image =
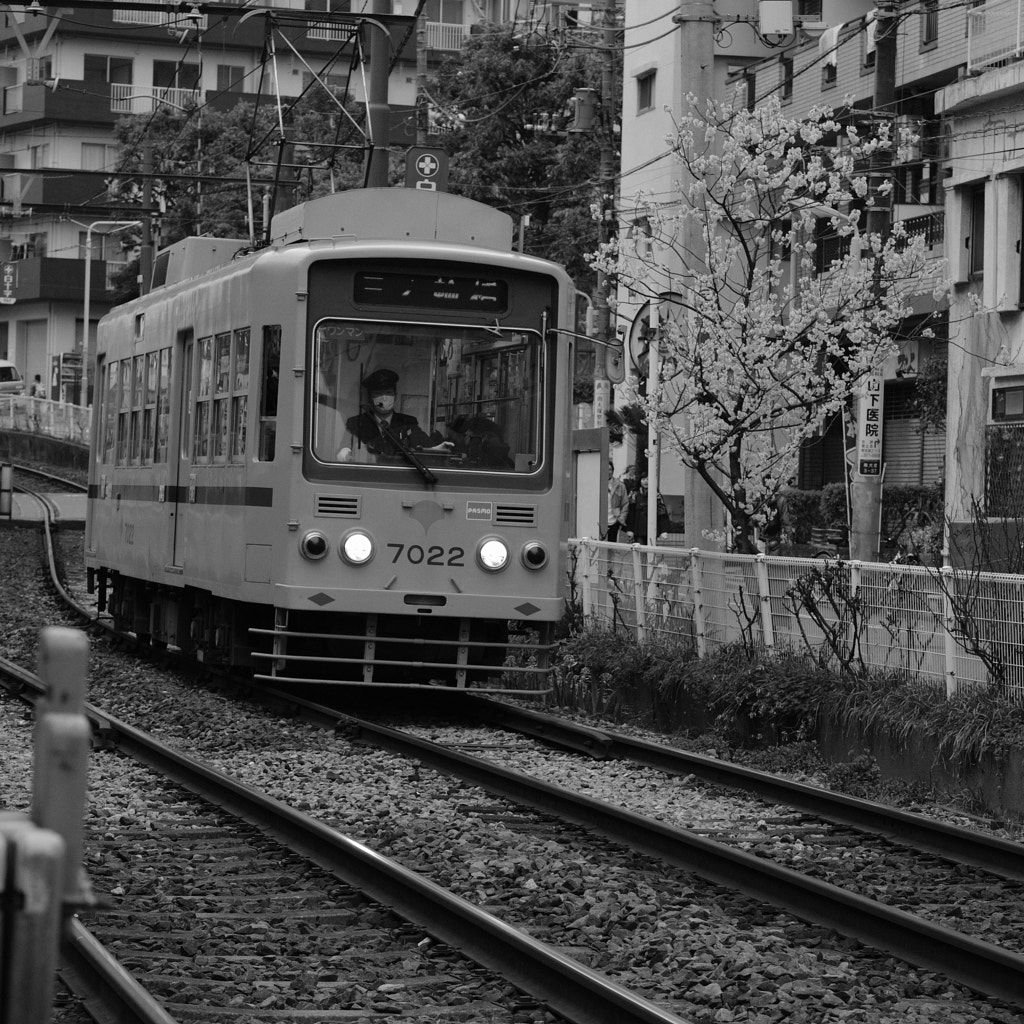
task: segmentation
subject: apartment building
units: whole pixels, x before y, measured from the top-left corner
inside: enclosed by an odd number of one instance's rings
[[[971,7],[965,13],[965,73],[936,92],[935,105],[942,122],[946,152],[944,183],[949,276],[953,283],[950,307],[949,392],[947,415],[947,503],[952,520],[968,524],[987,521],[993,546],[1020,550],[1017,522],[1024,516],[1024,265],[1021,253],[1024,234],[1024,151],[1018,141],[1024,120],[1024,51],[1021,0],[1002,0]]]
[[[116,226],[137,217],[130,207],[114,206],[106,183],[116,169],[117,153],[111,139],[116,120],[127,114],[145,114],[160,106],[229,109],[240,101],[272,96],[294,97],[334,58],[325,79],[357,102],[365,102],[364,74],[346,74],[353,57],[353,35],[343,24],[287,21],[287,12],[358,14],[372,10],[371,0],[275,0],[261,3],[247,19],[188,11],[187,5],[168,2],[165,11],[120,6],[79,8],[8,5],[0,15],[0,262],[4,263],[0,296],[0,357],[14,360],[29,380],[38,372],[51,385],[51,396],[77,399],[87,314],[91,334],[111,302],[110,274],[134,254],[122,252]],[[424,8],[426,60],[417,61],[416,0],[394,0],[387,21],[394,49],[389,84],[391,146],[401,151],[416,143],[414,110],[418,73],[460,49],[477,24],[515,22],[534,28],[576,17],[576,10],[520,0],[428,0]],[[262,8],[281,13],[274,63],[263,67],[267,23]],[[87,250],[92,257],[88,275],[84,269]],[[89,301],[83,295],[89,277]]]
[[[714,63],[705,76],[712,83],[707,93],[719,99],[738,94],[750,107],[776,95],[788,116],[799,117],[826,103],[856,119],[872,117],[878,81],[878,12],[870,0],[783,0],[760,3],[750,0],[730,8],[715,3],[715,38],[733,43],[728,47],[716,41]],[[951,146],[944,96],[956,94],[957,83],[967,75],[967,42],[992,4],[971,7],[925,2],[896,5],[896,57],[894,67],[880,69],[894,75],[893,103],[881,115],[912,131],[918,140],[890,170],[894,189],[890,217],[903,221],[910,233],[924,235],[932,261],[935,285],[940,283],[945,255],[946,220]],[[649,193],[670,192],[673,169],[664,140],[686,94],[698,80],[692,68],[672,57],[686,44],[655,30],[653,5],[627,2],[627,24],[642,25],[628,34],[624,92],[623,165],[620,207],[628,220],[631,196],[643,189]],[[886,484],[927,484],[942,481],[949,458],[941,431],[922,430],[912,402],[917,374],[931,360],[945,359],[948,322],[944,304],[929,293],[914,300],[914,314],[932,323],[936,338],[908,340],[884,368],[883,455]],[[799,485],[809,489],[846,478],[846,443],[841,416],[836,418],[817,444],[807,445],[801,461]],[[693,4],[666,2],[657,11],[676,16],[679,35],[701,31],[699,22],[687,20],[696,10]],[[830,238],[826,219],[818,243],[824,253],[839,239]],[[743,48],[733,42],[742,39],[760,41]],[[643,309],[624,307],[635,321]],[[649,46],[637,45],[646,37],[653,39]]]

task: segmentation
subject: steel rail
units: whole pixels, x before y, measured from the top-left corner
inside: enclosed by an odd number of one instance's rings
[[[127,724],[88,706],[86,712],[104,737],[122,750],[212,803],[250,823],[431,934],[501,976],[576,1024],[686,1024],[681,1018],[481,910],[461,898],[309,816],[162,743]]]
[[[1024,1008],[1024,957],[814,878],[683,829],[668,826],[611,804],[587,797],[411,735],[370,722],[353,720],[354,728],[372,744],[417,759],[441,771],[477,785],[494,794],[583,825],[635,849],[793,914],[802,920],[833,929],[922,968],[936,971],[981,993]]]
[[[909,843],[916,849],[979,868],[1009,879],[1024,880],[1024,845],[894,808],[782,778],[732,763],[622,735],[618,733],[602,731],[605,757],[635,761],[673,774],[697,776],[709,782],[754,793],[772,803],[784,803],[840,824]],[[547,716],[477,695],[466,695],[466,706],[483,720],[529,735],[542,735]],[[578,729],[581,737],[592,733],[594,729],[555,718],[551,727],[567,735]]]
[[[73,917],[67,923],[61,949],[61,964],[58,972],[71,991],[80,997],[95,1019],[114,1019],[120,1024],[176,1024],[175,1020],[162,1007],[91,933],[77,918]],[[102,1006],[102,1015],[98,1016],[92,1010]]]
[[[685,1020],[508,925],[439,886],[293,808],[162,743],[86,702],[84,710],[97,733],[97,741],[110,743],[212,803],[254,825],[292,849],[502,977],[577,1024],[688,1024]],[[124,1024],[174,1024],[167,1016],[148,1017],[144,999],[132,990],[119,963],[80,925],[73,925],[62,950],[70,985],[82,977],[86,994],[98,999],[106,1009],[126,1013],[113,1018]],[[40,696],[46,689],[33,673],[0,659],[5,674],[9,673],[27,701],[26,689]],[[330,712],[331,722],[338,723],[337,712]],[[315,708],[317,716],[329,709]]]

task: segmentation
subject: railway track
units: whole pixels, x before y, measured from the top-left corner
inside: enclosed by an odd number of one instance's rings
[[[644,929],[638,917],[662,915],[663,923],[646,941],[672,967],[681,950],[664,936],[692,933],[697,922],[721,924],[720,917],[732,915],[744,925],[780,929],[796,937],[792,958],[801,960],[800,944],[821,947],[830,929],[870,942],[970,987],[1020,1006],[1020,962],[1016,953],[959,933],[956,929],[923,921],[895,906],[880,911],[858,892],[845,892],[812,877],[810,886],[791,877],[800,874],[791,865],[795,851],[812,867],[822,845],[853,847],[856,840],[809,820],[808,815],[829,816],[839,823],[900,835],[908,843],[927,833],[931,859],[957,857],[1019,879],[1019,855],[1016,843],[980,842],[962,830],[935,828],[920,816],[885,816],[882,808],[804,787],[792,787],[783,780],[732,770],[735,766],[593,730],[580,730],[566,722],[546,720],[486,701],[492,707],[475,712],[500,724],[589,754],[586,768],[578,763],[567,771],[578,789],[604,790],[590,775],[590,769],[632,759],[647,763],[638,788],[665,792],[666,781],[652,781],[652,767],[675,774],[674,795],[694,789],[693,778],[705,773],[714,783],[753,787],[774,803],[772,811],[737,829],[734,810],[724,820],[699,823],[691,820],[691,834],[681,842],[664,824],[666,799],[651,813],[661,815],[662,822],[639,822],[637,811],[624,814],[616,840],[645,850],[642,862],[609,847],[596,854],[597,860],[626,864],[630,880],[587,878],[598,892],[618,891],[624,894],[617,907],[587,905],[586,886],[558,884],[558,873],[544,871],[550,860],[596,857],[583,849],[589,839],[554,820],[555,813],[589,829],[616,835],[609,822],[615,815],[607,801],[579,800],[580,795],[510,773],[508,768],[488,763],[501,748],[511,749],[511,761],[525,760],[533,774],[542,771],[545,758],[535,749],[524,749],[523,736],[494,738],[494,734],[466,734],[456,741],[463,750],[449,750],[418,737],[340,716],[335,710],[298,706],[289,700],[292,710],[341,730],[345,741],[380,743],[403,756],[403,762],[388,761],[386,770],[397,775],[415,791],[422,764],[437,766],[449,777],[457,775],[488,791],[488,797],[455,791],[463,842],[481,829],[500,834],[500,846],[485,845],[477,852],[459,843],[471,867],[463,875],[442,863],[422,819],[424,804],[410,819],[395,817],[374,835],[374,847],[398,856],[448,887],[494,910],[519,929],[547,936],[578,959],[618,973],[624,971],[615,942],[599,944],[592,932],[614,934],[617,929]],[[199,736],[198,748],[260,787],[281,788],[288,761],[273,755],[257,765],[251,751],[241,753]],[[319,817],[348,831],[353,820],[344,807],[323,797],[326,777],[334,790],[346,788],[344,768],[319,768],[319,773],[307,782],[298,799],[307,801]],[[529,879],[536,884],[510,898],[502,880],[489,877],[488,863],[504,864],[499,852],[519,847],[526,851],[501,869],[519,876],[525,863],[533,863]],[[818,922],[817,929],[780,924],[770,906],[781,906],[801,917]],[[881,863],[876,864],[877,885],[885,885],[886,870],[894,877],[912,870],[889,862],[894,855],[889,845]],[[289,727],[283,728],[280,745],[300,761],[310,754]],[[1017,1021],[1024,1018],[1007,1005],[982,1003],[993,1020]],[[580,912],[564,929],[554,923],[556,905]],[[524,812],[528,790],[542,793],[539,817]],[[688,968],[696,943],[688,947],[690,958],[674,965],[692,987],[701,988]],[[824,959],[825,966],[839,975],[850,947],[838,942],[839,960]],[[1012,907],[1017,894],[1004,911],[989,912],[989,918],[1005,917],[1011,933],[1017,917]],[[881,914],[881,938],[867,934],[865,921]],[[693,1002],[681,996],[668,1004],[671,1009],[690,1013]],[[762,879],[751,889],[743,876],[757,866]],[[468,758],[465,747],[485,748],[486,758]],[[738,846],[714,841],[738,830]],[[490,779],[495,768],[509,776],[499,785]],[[768,860],[773,846],[783,853],[777,865]],[[959,890],[952,902],[966,908],[969,901]],[[667,858],[673,867],[667,869],[646,858]],[[533,876],[551,875],[555,883],[550,888]],[[991,876],[985,883],[989,900],[996,894]],[[754,893],[742,900],[722,888]],[[858,953],[868,964],[876,964],[875,953]],[[828,917],[813,916],[823,904],[829,904]],[[565,849],[567,834],[577,846],[569,854]],[[694,876],[702,876],[709,887],[695,887]],[[618,767],[620,788],[630,789]],[[551,844],[558,844],[558,853],[543,852]],[[356,809],[356,818],[366,817],[366,807]],[[345,744],[329,738],[323,746]],[[945,1009],[959,1006],[947,997]],[[777,808],[785,800],[794,810]],[[970,1004],[970,997],[962,992],[958,998]],[[722,952],[722,962],[730,962],[730,954]],[[668,982],[654,983],[653,993]],[[662,890],[651,880],[660,877]],[[825,803],[836,805],[826,814]],[[665,854],[671,838],[673,852]]]

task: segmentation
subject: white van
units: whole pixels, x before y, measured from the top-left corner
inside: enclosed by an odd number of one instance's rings
[[[14,363],[0,359],[0,395],[22,395],[25,391],[25,383],[21,373]]]

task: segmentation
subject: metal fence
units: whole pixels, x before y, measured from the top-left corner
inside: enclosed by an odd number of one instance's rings
[[[738,642],[807,651],[833,664],[847,663],[851,668],[895,672],[944,685],[948,696],[963,688],[999,683],[1006,695],[1024,702],[1024,577],[957,569],[857,562],[835,559],[740,555],[690,549],[622,545],[584,539],[570,541],[570,591],[588,622],[633,633],[640,642],[668,640],[692,644],[701,656],[724,644]]]
[[[91,408],[27,396],[0,396],[0,429],[4,429],[43,434],[63,440],[88,445],[90,440],[91,422]]]

